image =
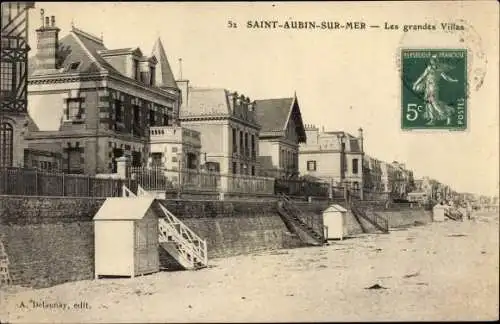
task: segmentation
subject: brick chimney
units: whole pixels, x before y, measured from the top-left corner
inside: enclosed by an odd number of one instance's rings
[[[361,151],[364,152],[364,146],[363,148],[364,140],[363,133],[363,129],[360,127],[358,130],[358,138],[360,145]]]
[[[37,64],[37,69],[45,70],[58,69],[57,62],[58,36],[60,29],[55,26],[55,16],[45,17],[43,9],[41,11],[41,27],[36,30],[37,36],[37,52],[36,56]]]
[[[189,101],[188,103],[189,97],[189,81],[187,80],[177,80],[176,83],[181,92],[181,97],[182,103],[180,107],[181,111],[183,109],[187,109],[189,106]]]

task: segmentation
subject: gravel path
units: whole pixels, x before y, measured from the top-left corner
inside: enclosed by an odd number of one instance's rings
[[[332,321],[419,320],[498,320],[499,303],[499,228],[498,215],[478,214],[473,221],[435,223],[423,226],[395,230],[387,235],[366,235],[335,242],[328,246],[276,251],[253,255],[212,260],[209,268],[198,271],[164,272],[133,279],[109,279],[74,282],[39,290],[29,290],[13,287],[3,291],[0,297],[0,322],[69,322],[73,323],[94,322],[153,322]]]

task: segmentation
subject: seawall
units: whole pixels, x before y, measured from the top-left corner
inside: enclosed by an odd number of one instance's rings
[[[105,200],[71,197],[34,197],[0,196],[0,238],[9,260],[9,271],[13,284],[34,287],[45,287],[69,281],[92,279],[94,275],[94,232],[93,217]],[[169,210],[200,236],[207,240],[209,258],[223,257],[266,250],[297,247],[303,245],[296,237],[290,234],[277,212],[275,201],[244,201],[160,200]],[[315,228],[322,228],[321,208],[315,205],[302,207],[305,213],[311,213],[315,220]]]

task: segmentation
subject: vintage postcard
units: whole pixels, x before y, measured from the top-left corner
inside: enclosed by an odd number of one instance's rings
[[[368,321],[470,321],[499,320],[499,13],[496,1],[242,2],[1,2],[0,137],[0,323],[317,322]]]

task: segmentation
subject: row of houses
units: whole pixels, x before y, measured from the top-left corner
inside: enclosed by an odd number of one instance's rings
[[[28,60],[26,34],[15,33],[23,23],[16,23],[16,19],[27,21],[27,15],[17,8],[18,16],[13,16],[16,7],[2,5],[2,13],[9,13],[2,22],[2,53],[17,51],[25,56],[15,58],[2,54],[2,102],[9,98],[19,103],[17,111],[12,111],[13,104],[2,110],[1,121],[1,166],[21,166],[45,170],[76,174],[107,174],[116,172],[118,158],[127,156],[134,168],[163,168],[170,171],[187,170],[253,177],[261,176],[285,179],[295,179],[302,175],[336,185],[343,185],[363,191],[389,194],[394,197],[405,197],[414,187],[413,173],[400,162],[385,163],[364,153],[362,128],[356,136],[343,131],[327,131],[303,122],[299,101],[295,93],[291,97],[254,100],[240,92],[223,88],[204,88],[191,85],[188,79],[175,79],[162,41],[158,38],[148,56],[138,47],[110,49],[105,46],[103,39],[73,26],[62,38],[54,16],[45,16],[42,10],[36,40],[37,54]],[[25,3],[27,9],[32,8],[32,3]]]

